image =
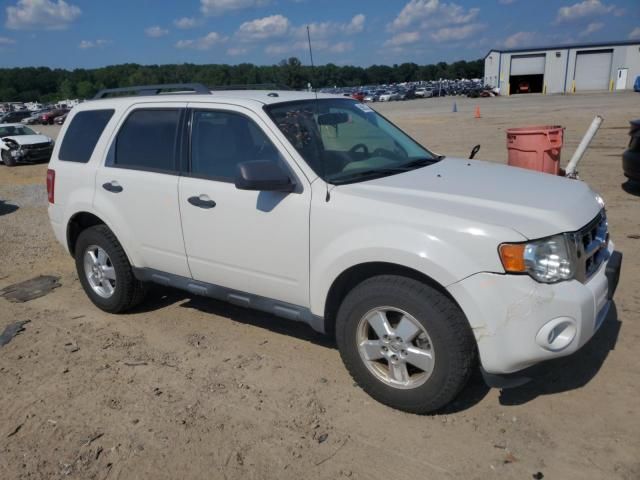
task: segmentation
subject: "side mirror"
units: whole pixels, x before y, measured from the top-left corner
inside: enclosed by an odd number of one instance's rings
[[[267,160],[257,160],[239,163],[235,184],[236,188],[242,190],[265,191],[290,192],[295,188],[295,184],[291,180],[288,174],[283,171],[275,162]]]

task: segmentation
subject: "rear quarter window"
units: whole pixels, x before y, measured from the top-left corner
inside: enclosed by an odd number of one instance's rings
[[[108,110],[94,110],[79,112],[73,118],[67,130],[62,142],[58,157],[62,161],[67,161],[81,163],[87,163],[90,159],[93,153],[95,147],[107,124],[113,115],[114,109]]]

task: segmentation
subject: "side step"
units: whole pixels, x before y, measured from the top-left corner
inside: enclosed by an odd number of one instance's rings
[[[242,307],[251,308],[269,313],[285,319],[306,323],[314,330],[320,333],[325,333],[323,318],[312,314],[309,308],[303,307],[280,301],[207,283],[184,277],[146,268],[134,268],[133,271],[136,278],[141,281],[154,283],[187,291],[194,295],[203,296],[227,302]]]

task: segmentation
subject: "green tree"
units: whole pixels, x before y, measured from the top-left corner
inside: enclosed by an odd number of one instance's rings
[[[65,78],[60,85],[59,92],[60,96],[64,99],[69,99],[74,98],[75,94],[75,90],[73,82],[69,78]]]
[[[77,94],[80,99],[86,99],[91,97],[95,95],[96,91],[94,85],[89,81],[83,80],[85,81],[80,81],[77,85],[76,90]]]

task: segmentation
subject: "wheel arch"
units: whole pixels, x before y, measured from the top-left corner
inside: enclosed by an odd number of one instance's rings
[[[324,331],[333,335],[335,328],[335,320],[340,305],[345,297],[351,290],[364,281],[370,278],[381,275],[397,275],[413,279],[429,285],[452,300],[455,304],[459,306],[457,302],[446,288],[438,282],[429,276],[415,269],[400,264],[385,262],[364,262],[350,267],[345,270],[336,277],[330,287],[327,294],[324,307]]]
[[[67,224],[67,233],[66,231],[67,246],[70,253],[73,257],[75,254],[75,248],[77,240],[82,231],[93,226],[100,225],[107,225],[105,221],[90,212],[83,211],[74,214],[69,220]]]

